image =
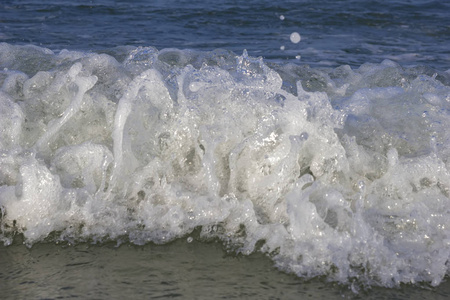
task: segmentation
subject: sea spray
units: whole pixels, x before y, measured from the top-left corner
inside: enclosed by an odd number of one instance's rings
[[[394,286],[403,283],[425,281],[437,286],[448,272],[447,262],[450,254],[450,206],[449,141],[450,77],[447,73],[419,67],[405,69],[391,61],[363,65],[358,69],[342,66],[332,69],[314,69],[304,65],[267,63],[262,59],[220,50],[205,52],[172,49],[136,48],[103,54],[62,51],[56,53],[44,48],[0,44],[0,77],[1,137],[0,176],[1,239],[8,246],[19,232],[29,246],[41,241],[100,242],[110,240],[140,244],[163,243],[187,236],[197,229],[204,240],[219,239],[238,253],[248,254],[258,250],[267,253],[281,270],[306,277],[323,276],[342,283],[358,282],[364,285]]]

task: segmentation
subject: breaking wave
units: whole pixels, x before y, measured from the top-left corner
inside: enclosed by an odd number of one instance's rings
[[[245,254],[260,251],[269,255],[279,269],[306,277],[323,276],[342,283],[358,282],[364,285],[396,286],[401,283],[427,282],[437,286],[449,271],[450,241],[450,74],[425,67],[404,68],[389,60],[376,64],[364,64],[356,70],[344,65],[337,68],[316,68],[295,64],[277,64],[223,50],[204,52],[189,50],[122,47],[98,53],[67,51],[56,52],[33,46],[14,46],[3,43],[0,47],[0,191],[1,222],[0,238],[6,246],[11,244],[17,234],[22,234],[27,245],[50,240],[54,242],[99,242],[164,243],[196,233],[203,240],[219,239],[232,251]]]

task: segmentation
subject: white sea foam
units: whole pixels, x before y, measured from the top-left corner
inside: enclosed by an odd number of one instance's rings
[[[294,64],[267,66],[262,60],[221,51],[202,53],[187,50],[143,48],[132,49],[119,61],[109,55],[63,51],[55,53],[45,49],[0,44],[0,126],[0,173],[1,239],[6,244],[11,243],[15,233],[22,233],[28,246],[52,236],[55,241],[130,241],[137,244],[151,242],[162,243],[182,237],[192,242],[191,233],[198,227],[201,239],[219,238],[234,251],[246,254],[259,250],[269,254],[280,269],[307,277],[324,275],[339,282],[391,286],[404,282],[426,281],[437,286],[448,272],[450,249],[450,132],[450,76],[424,68],[404,69],[392,61],[364,65],[355,70],[345,65],[335,69],[316,69]]]

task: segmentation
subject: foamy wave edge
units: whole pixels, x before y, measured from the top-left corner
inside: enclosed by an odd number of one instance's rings
[[[63,50],[59,52],[37,47],[0,44],[0,128],[0,175],[1,239],[7,245],[12,243],[15,233],[23,234],[27,245],[46,240],[75,242],[112,240],[140,244],[151,242],[163,243],[191,234],[196,228],[202,240],[220,239],[237,253],[249,254],[256,250],[268,254],[279,269],[305,277],[326,276],[335,282],[388,286],[423,281],[437,286],[447,274],[450,251],[450,206],[449,141],[450,75],[426,67],[404,68],[389,60],[376,64],[366,64],[357,69],[344,66],[332,69],[316,69],[294,64],[277,65],[263,60],[222,50],[207,52],[172,49],[157,50],[151,47],[119,48],[103,53],[89,53]]]

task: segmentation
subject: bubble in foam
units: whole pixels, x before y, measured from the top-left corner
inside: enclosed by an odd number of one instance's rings
[[[291,32],[290,38],[291,42],[295,44],[299,43],[301,41],[301,37],[299,33],[297,32],[293,32],[292,34]]]
[[[205,84],[200,82],[192,82],[189,86],[190,91],[195,92],[199,91],[199,90],[205,86]]]

